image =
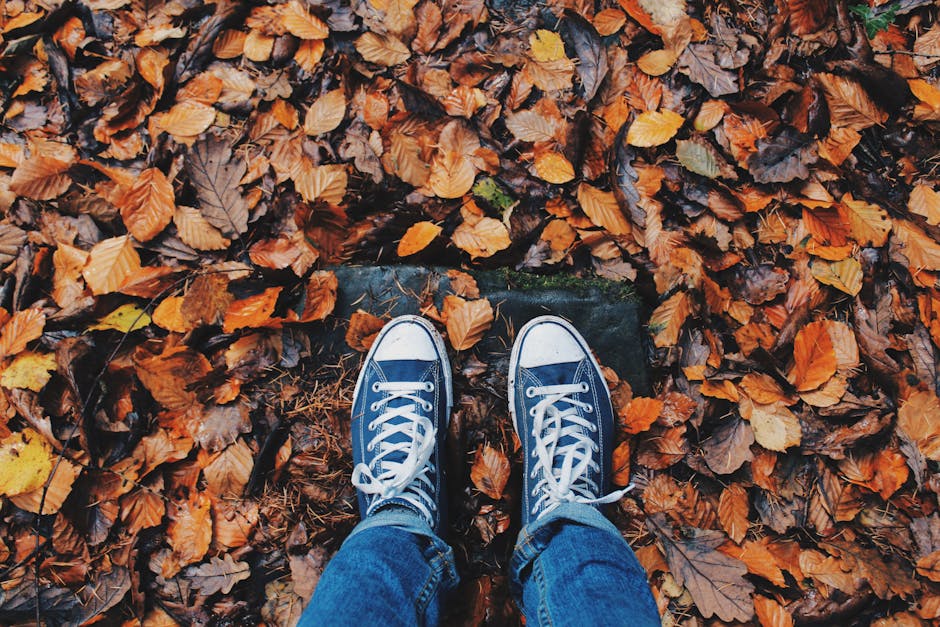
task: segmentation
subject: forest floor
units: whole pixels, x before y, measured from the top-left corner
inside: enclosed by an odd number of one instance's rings
[[[940,378],[937,355],[940,344],[940,10],[931,0],[518,0],[292,0],[270,4],[240,0],[6,0],[0,8],[0,616],[2,624],[294,624],[326,563],[358,520],[350,473],[349,408],[360,357],[390,313],[381,302],[342,317],[333,313],[344,288],[330,267],[406,264],[453,267],[447,284],[401,294],[438,325],[452,350],[457,401],[450,429],[450,529],[463,583],[448,606],[448,625],[519,625],[504,573],[518,527],[519,453],[505,403],[505,360],[482,346],[513,341],[495,301],[466,272],[509,269],[566,290],[604,278],[642,301],[648,389],[607,368],[618,419],[615,484],[637,487],[608,511],[644,566],[665,625],[929,625],[940,619]],[[328,352],[317,338],[325,328],[339,328],[350,353]]]

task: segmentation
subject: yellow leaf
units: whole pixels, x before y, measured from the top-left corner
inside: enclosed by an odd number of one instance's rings
[[[26,428],[22,432],[10,434],[0,442],[0,496],[13,496],[34,490],[43,486],[52,469],[53,463],[51,446],[38,432],[30,428]]]
[[[0,385],[9,389],[15,388],[28,389],[38,392],[46,385],[51,377],[50,372],[56,370],[56,359],[53,353],[43,354],[31,352],[24,352],[17,356],[9,366],[5,369],[0,377]]]
[[[503,223],[493,218],[486,217],[472,223],[465,220],[452,234],[452,242],[459,248],[470,254],[472,258],[481,257],[489,257],[497,252],[510,246],[511,242],[508,231]]]
[[[572,180],[576,176],[572,165],[564,156],[559,153],[551,151],[539,153],[536,157],[534,164],[537,175],[542,179],[550,183],[557,184],[561,184]]]
[[[465,350],[474,346],[482,337],[484,333],[491,325],[494,319],[493,309],[487,298],[471,301],[465,301],[457,297],[451,297],[451,302],[457,304],[448,313],[446,325],[449,340],[456,350]]]
[[[627,141],[630,145],[640,147],[652,147],[664,144],[674,137],[685,121],[682,116],[669,110],[664,109],[657,111],[648,111],[640,114],[632,123],[627,134]]]
[[[561,38],[557,33],[543,29],[539,29],[529,35],[529,40],[532,58],[540,62],[548,62],[561,60],[567,58],[565,53],[564,44]]]
[[[88,327],[88,331],[97,330],[107,330],[111,329],[119,331],[123,333],[127,333],[144,328],[150,324],[151,320],[150,316],[141,308],[135,304],[129,303],[119,307],[101,319],[94,325]]]
[[[141,268],[140,258],[133,245],[129,236],[125,235],[106,239],[97,243],[91,250],[86,264],[82,271],[84,277],[93,294],[98,295],[117,291],[125,279]]]
[[[428,221],[422,221],[411,226],[406,232],[398,244],[397,252],[400,257],[404,257],[417,253],[425,248],[439,235],[442,230],[440,226]]]
[[[783,403],[776,403],[769,405],[763,405],[752,402],[748,397],[743,397],[740,404],[740,412],[742,417],[750,421],[756,442],[768,450],[785,452],[787,448],[800,445],[802,437],[802,430],[798,419]]]
[[[856,296],[861,289],[863,277],[860,262],[850,257],[837,262],[831,263],[816,261],[811,266],[812,275],[821,283],[834,287],[852,296]]]
[[[310,107],[307,112],[304,123],[304,130],[307,135],[316,136],[334,130],[343,120],[346,110],[346,101],[344,90],[340,88],[326,93],[319,97]]]
[[[275,40],[274,37],[266,35],[259,31],[252,29],[246,37],[244,44],[244,56],[248,59],[261,64],[270,58]]]
[[[911,212],[926,217],[928,225],[935,225],[940,224],[940,194],[927,185],[915,185],[910,194],[908,206]]]
[[[728,109],[728,105],[724,101],[718,100],[708,100],[702,104],[694,120],[693,125],[696,131],[703,132],[707,132],[716,126],[721,120]]]
[[[411,56],[410,50],[398,39],[392,36],[383,36],[370,32],[366,32],[356,40],[355,47],[365,60],[374,63],[385,66],[394,66],[404,62]]]
[[[53,476],[46,491],[44,484],[34,490],[11,497],[11,502],[19,508],[32,513],[39,513],[41,505],[43,516],[58,512],[64,502],[71,492],[73,483],[82,471],[82,467],[72,463],[67,458],[63,458],[53,465]]]
[[[602,227],[612,234],[617,235],[631,234],[631,226],[621,210],[614,194],[600,190],[586,183],[580,183],[577,195],[581,208],[594,224]]]
[[[681,290],[659,305],[652,313],[649,323],[649,328],[654,337],[654,345],[658,348],[675,345],[678,340],[679,334],[686,319],[691,312],[691,304],[687,293]]]

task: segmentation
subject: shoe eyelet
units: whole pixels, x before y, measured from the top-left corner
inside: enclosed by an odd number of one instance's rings
[[[593,424],[589,424],[589,428],[592,433],[596,433],[598,429],[597,425]]]
[[[433,392],[434,390],[434,384],[430,382],[426,382],[424,386],[424,390],[427,392]]]
[[[533,408],[531,408],[529,412],[530,416],[535,417],[536,415],[536,410],[533,406]]]
[[[585,408],[585,412],[589,414],[592,413],[593,413],[594,409],[592,405],[588,404]]]
[[[370,406],[370,410],[373,411],[377,411],[378,409],[378,403],[372,403]]]
[[[370,442],[367,446],[366,448],[369,452],[373,451],[375,447],[373,442]]]
[[[380,390],[380,383],[377,381],[372,384],[371,388],[373,392],[379,392]]]
[[[589,386],[586,382],[582,382],[580,385],[581,392],[588,392],[589,390]]]
[[[533,398],[535,395],[535,388],[530,386],[526,388],[525,393],[526,397],[529,398]]]
[[[432,403],[428,402],[423,405],[425,411],[432,411],[434,407]]]
[[[375,429],[376,425],[374,420],[372,421],[370,421],[367,426],[367,430],[371,431]]]
[[[537,452],[533,450],[531,454],[532,459],[537,458]]]

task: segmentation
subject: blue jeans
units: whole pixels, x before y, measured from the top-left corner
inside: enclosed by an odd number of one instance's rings
[[[583,504],[563,504],[521,531],[511,561],[511,586],[515,599],[527,618],[527,625],[568,625],[660,627],[661,621],[642,567],[616,527],[594,508]],[[452,550],[418,516],[403,509],[387,509],[361,522],[329,563],[299,624],[303,627],[326,625],[437,625],[441,612],[441,602],[458,581]]]

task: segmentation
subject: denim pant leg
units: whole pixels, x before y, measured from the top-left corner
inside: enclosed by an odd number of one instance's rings
[[[631,549],[614,525],[596,509],[588,505],[564,503],[521,531],[511,560],[511,584],[514,595],[530,626],[602,625],[640,627],[660,627],[661,620],[644,571]]]
[[[458,579],[452,549],[417,515],[403,508],[388,508],[360,522],[334,556],[322,574],[312,598],[299,623],[300,627],[362,625],[403,626],[436,625],[439,621],[441,596],[456,587]]]

